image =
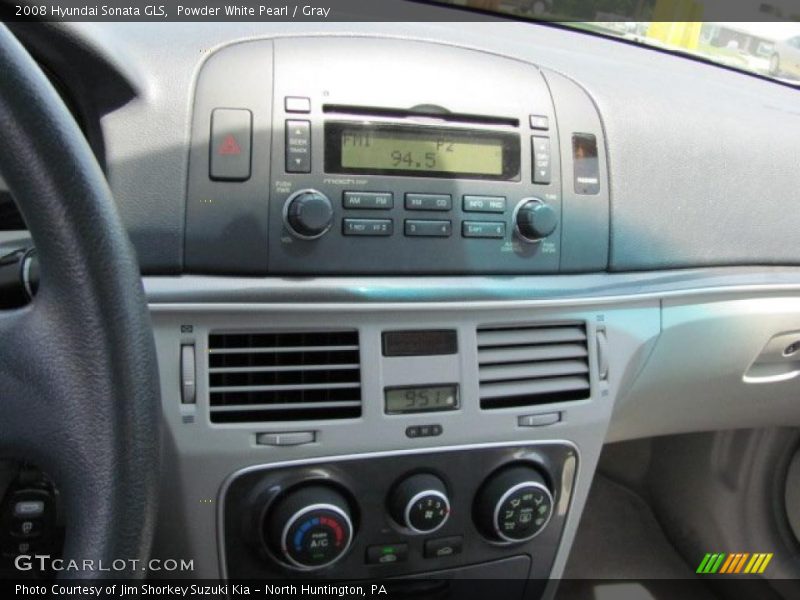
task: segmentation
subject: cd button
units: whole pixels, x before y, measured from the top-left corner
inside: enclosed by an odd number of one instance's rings
[[[452,233],[452,225],[450,220],[406,220],[404,227],[405,235],[409,237],[450,237]]]
[[[448,194],[431,194],[407,193],[405,196],[405,208],[408,210],[447,211],[452,208],[452,197]]]

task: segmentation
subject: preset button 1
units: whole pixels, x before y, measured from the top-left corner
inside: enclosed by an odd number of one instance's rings
[[[369,219],[345,218],[342,222],[342,233],[346,236],[390,236],[393,232],[393,221],[390,219]]]

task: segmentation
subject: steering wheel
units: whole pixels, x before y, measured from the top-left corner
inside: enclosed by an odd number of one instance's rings
[[[40,263],[40,285],[35,299],[25,308],[0,312],[0,456],[30,460],[54,479],[62,495],[66,532],[64,559],[92,560],[94,569],[118,559],[140,561],[132,571],[61,571],[65,578],[143,577],[150,550],[156,517],[160,435],[159,379],[151,324],[136,258],[103,173],[75,121],[35,62],[4,25],[0,24],[0,169],[33,237]]]

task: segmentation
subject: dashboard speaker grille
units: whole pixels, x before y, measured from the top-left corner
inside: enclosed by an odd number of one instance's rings
[[[249,333],[212,333],[209,337],[209,384],[211,421],[215,423],[288,421],[351,418],[361,416],[361,393],[359,339],[357,331],[349,331]]]
[[[540,325],[504,327],[481,327],[477,332],[480,389],[480,405],[482,409],[492,409],[535,405],[588,398],[590,394],[590,386],[587,335],[584,322]]]

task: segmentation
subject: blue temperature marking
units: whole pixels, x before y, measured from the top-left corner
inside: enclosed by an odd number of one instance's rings
[[[306,532],[316,525],[319,525],[320,521],[321,520],[317,517],[305,521],[302,525],[300,525],[294,536],[293,540],[296,550],[299,551],[302,549],[302,544],[303,538]]]

